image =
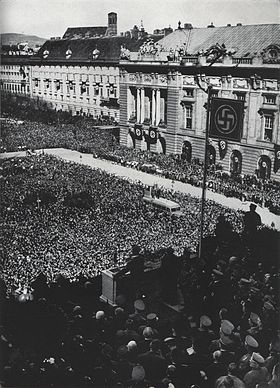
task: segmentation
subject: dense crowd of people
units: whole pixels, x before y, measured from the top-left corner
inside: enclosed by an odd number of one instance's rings
[[[183,210],[183,217],[173,217],[167,212],[158,210],[151,205],[145,204],[143,200],[143,188],[141,184],[134,185],[127,181],[99,170],[95,170],[73,163],[68,163],[47,155],[32,155],[28,157],[1,160],[1,215],[2,221],[1,232],[1,256],[4,261],[4,279],[10,289],[30,282],[40,268],[52,281],[59,272],[74,280],[80,273],[95,276],[105,267],[111,266],[114,260],[123,260],[123,252],[127,252],[134,243],[146,247],[147,251],[155,252],[171,244],[179,255],[187,245],[194,252],[197,248],[200,219],[200,210],[199,199],[186,195],[164,191],[161,195],[179,202]],[[236,232],[242,231],[242,213],[225,208],[211,201],[206,202],[205,233],[212,235],[215,227],[212,220],[222,213],[231,221]]]
[[[276,388],[279,383],[279,367],[280,341],[278,329],[279,303],[279,271],[276,257],[270,262],[257,247],[257,242],[263,242],[257,233],[268,230],[256,222],[257,229],[247,235],[243,214],[223,207],[211,201],[206,201],[205,218],[204,249],[200,260],[191,252],[197,252],[200,217],[200,201],[192,196],[162,190],[160,195],[180,203],[184,215],[176,217],[143,202],[143,186],[85,166],[61,160],[42,154],[17,158],[0,160],[1,214],[1,275],[0,294],[2,310],[0,325],[0,352],[1,384],[5,387],[90,387],[221,388]],[[96,275],[106,268],[125,264],[134,245],[141,246],[146,268],[157,269],[155,280],[148,287],[158,284],[159,294],[144,289],[140,299],[131,302],[131,294],[118,295],[115,309],[98,300]],[[159,301],[167,296],[162,283],[164,279],[165,285],[174,280],[184,301],[184,307],[181,313],[165,312]],[[164,266],[168,259],[178,263],[177,277],[172,275],[175,267]],[[104,130],[100,136],[108,137]]]
[[[154,300],[151,295],[130,301],[129,294],[118,294],[115,307],[98,301],[94,292],[94,280],[81,277],[73,284],[64,276],[57,276],[54,282],[48,283],[46,276],[41,273],[32,281],[32,294],[20,291],[7,299],[2,291],[5,285],[1,284],[1,305],[5,313],[1,320],[1,383],[3,387],[86,387],[199,388],[273,388],[279,387],[280,337],[278,324],[279,312],[279,268],[262,263],[249,256],[232,255],[233,249],[225,253],[224,246],[227,238],[224,232],[225,220],[220,219],[221,225],[217,224],[214,234],[217,238],[215,253],[208,256],[208,261],[200,260],[185,249],[182,255],[176,255],[170,247],[163,252],[159,272],[154,281],[162,278],[161,271],[166,269],[163,265],[168,255],[180,266],[176,285],[184,297],[184,309],[177,314],[172,310],[165,311],[161,306],[161,296]],[[159,289],[164,299],[165,289]],[[145,257],[146,252],[137,250]],[[224,254],[217,255],[217,250]],[[166,275],[172,277],[171,272]]]
[[[49,124],[25,120],[23,124],[7,123],[2,126],[2,142],[0,146],[1,152],[16,151],[26,149],[37,149],[62,147],[77,150],[81,152],[92,153],[95,157],[107,159],[121,164],[154,174],[159,174],[167,178],[188,183],[195,186],[201,186],[203,177],[203,163],[197,159],[193,159],[189,162],[181,159],[178,155],[172,155],[154,154],[148,151],[141,151],[121,146],[118,141],[118,134],[116,129],[101,129],[93,119],[80,118],[78,123],[59,124]],[[251,201],[267,207],[276,214],[280,214],[280,206],[278,192],[280,185],[277,181],[268,180],[262,181],[255,175],[230,176],[227,172],[223,172],[219,166],[212,165],[208,170],[208,188],[229,197],[235,197],[242,200]]]

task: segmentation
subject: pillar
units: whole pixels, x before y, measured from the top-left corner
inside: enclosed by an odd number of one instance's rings
[[[156,120],[155,124],[158,125],[160,120],[160,89],[157,89],[156,92]]]
[[[145,112],[145,93],[144,88],[141,88],[141,112],[140,121],[142,124],[145,118],[144,116]]]
[[[155,89],[152,89],[152,125],[155,125],[156,113],[156,102],[155,97],[156,99],[155,93],[156,93]]]
[[[137,99],[136,101],[137,105],[136,110],[137,122],[139,123],[141,119],[140,111],[141,109],[140,92],[140,90],[138,87],[137,90]]]

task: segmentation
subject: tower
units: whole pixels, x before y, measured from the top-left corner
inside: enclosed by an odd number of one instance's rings
[[[113,12],[110,12],[108,15],[108,26],[106,34],[108,36],[116,36],[117,34],[117,13]]]

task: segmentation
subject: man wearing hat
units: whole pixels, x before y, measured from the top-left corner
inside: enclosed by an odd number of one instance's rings
[[[254,243],[254,239],[256,235],[257,229],[261,224],[261,218],[259,214],[255,211],[257,207],[254,203],[250,203],[250,211],[246,212],[244,216],[244,235],[247,240],[248,243]]]
[[[242,377],[250,370],[250,362],[253,352],[255,352],[258,348],[259,345],[255,338],[250,335],[248,335],[245,337],[245,341],[244,343],[247,353],[242,356],[239,362],[239,370]]]
[[[139,297],[143,294],[142,286],[143,288],[144,265],[144,257],[141,253],[141,248],[135,244],[132,248],[132,253],[127,262],[126,266],[122,269],[121,269],[117,275],[119,277],[123,275],[129,271],[130,273],[130,282],[129,295],[132,295],[134,297]]]
[[[134,313],[130,314],[129,316],[130,320],[131,318],[135,324],[135,327],[138,327],[142,325],[146,325],[145,311],[146,307],[144,302],[140,299],[138,299],[134,301]]]
[[[209,347],[211,343],[215,338],[214,332],[211,330],[212,320],[206,315],[202,315],[200,318],[200,323],[199,328],[193,331],[193,342],[196,348],[201,350],[200,351],[205,354],[208,354],[209,350]]]
[[[250,360],[250,371],[246,373],[243,380],[246,386],[246,388],[255,388],[257,384],[268,382],[269,376],[267,368],[264,365],[264,359],[259,353],[253,352],[251,357]]]

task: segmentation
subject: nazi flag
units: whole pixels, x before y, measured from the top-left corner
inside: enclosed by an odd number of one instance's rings
[[[275,156],[274,167],[274,172],[277,173],[277,172],[280,167],[280,145],[275,144],[274,147]]]
[[[243,125],[244,103],[243,101],[213,97],[211,101],[211,110],[210,127],[209,136],[214,138],[237,141],[240,142],[242,134]]]

